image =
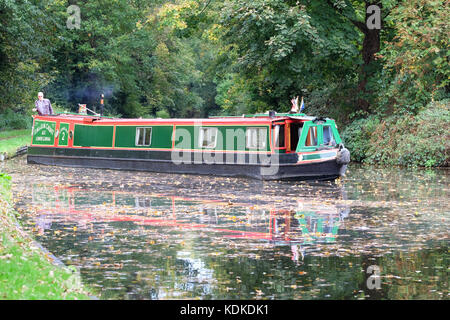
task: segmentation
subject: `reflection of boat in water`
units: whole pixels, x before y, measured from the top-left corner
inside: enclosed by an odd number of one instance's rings
[[[130,222],[144,226],[189,229],[195,229],[208,232],[213,232],[225,238],[269,241],[275,245],[298,244],[308,244],[316,242],[334,242],[340,225],[347,216],[349,211],[348,206],[318,203],[298,202],[296,208],[287,210],[268,207],[259,207],[246,204],[235,204],[231,206],[227,202],[208,200],[199,200],[173,196],[169,197],[162,195],[142,195],[136,196],[127,192],[82,190],[77,188],[44,187],[40,186],[38,190],[33,187],[33,196],[32,203],[37,209],[36,226],[43,230],[51,228],[51,222],[60,220],[77,222],[81,231],[89,222]]]

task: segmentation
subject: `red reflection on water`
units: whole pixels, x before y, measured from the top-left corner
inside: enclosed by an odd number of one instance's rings
[[[311,235],[316,238],[326,238],[333,241],[342,217],[338,208],[332,205],[322,206],[318,209],[303,208],[295,210],[277,209],[264,210],[258,211],[248,204],[233,204],[233,208],[237,208],[252,213],[256,216],[257,223],[253,225],[233,216],[231,220],[212,218],[213,214],[208,212],[211,208],[205,209],[201,217],[205,217],[210,223],[192,222],[199,217],[189,212],[181,212],[186,206],[185,202],[192,202],[191,207],[197,208],[206,204],[213,204],[215,209],[224,212],[230,207],[229,203],[219,200],[202,200],[157,194],[141,195],[137,199],[134,194],[117,191],[108,192],[68,187],[54,186],[52,192],[45,193],[45,189],[33,190],[33,204],[37,206],[37,219],[51,215],[63,216],[65,221],[74,221],[82,228],[90,222],[133,222],[140,225],[186,229],[201,229],[201,231],[223,233],[223,237],[229,238],[274,241],[287,243],[304,241],[305,235],[309,235],[309,241],[313,240]],[[123,211],[148,210],[152,208],[151,199],[171,200],[171,214],[164,213],[163,217],[144,217],[145,212],[138,212],[141,214],[124,214]],[[126,195],[126,201],[135,198],[134,207],[130,209],[119,201],[118,197]],[[86,200],[94,200],[95,204],[89,205],[84,202],[90,202],[85,200],[79,206],[76,200],[82,200],[87,197],[92,197]],[[37,223],[42,229],[46,229],[45,224]],[[44,204],[46,208],[39,208],[40,201]],[[111,199],[103,202],[101,197]],[[181,204],[177,211],[177,202]],[[91,199],[95,193],[98,197]],[[143,199],[148,201],[139,201]]]

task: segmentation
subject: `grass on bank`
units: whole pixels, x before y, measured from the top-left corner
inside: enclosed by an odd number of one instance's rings
[[[59,300],[90,299],[90,294],[82,285],[80,276],[75,270],[68,267],[60,267],[50,262],[50,258],[45,256],[44,252],[36,246],[32,238],[21,229],[17,222],[12,205],[12,200],[10,186],[10,177],[0,172],[0,300]]]
[[[30,145],[31,139],[31,129],[19,129],[21,130],[16,130],[0,131],[0,153],[6,153],[8,157],[13,156],[18,148],[23,146]]]

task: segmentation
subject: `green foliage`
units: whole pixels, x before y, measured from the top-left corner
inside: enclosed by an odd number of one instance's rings
[[[50,60],[52,47],[47,44],[52,43],[56,35],[52,33],[54,25],[53,19],[44,13],[47,1],[30,1],[26,0],[16,1],[0,0],[0,112],[10,109],[23,112],[29,108],[40,88],[48,83],[53,78],[50,74],[42,71],[40,67]]]
[[[156,1],[148,3],[120,0],[118,1],[94,1],[79,3],[82,14],[81,28],[72,30],[63,28],[58,30],[60,35],[55,45],[53,62],[48,64],[47,68],[57,70],[57,77],[45,87],[49,97],[64,108],[76,111],[78,103],[86,103],[90,109],[99,109],[100,94],[105,93],[105,111],[109,114],[120,114],[126,117],[155,116],[158,111],[164,110],[172,116],[205,116],[204,108],[210,110],[215,108],[213,74],[207,71],[214,56],[207,40],[199,26],[204,20],[191,12],[198,9],[198,3],[194,1]],[[64,4],[53,2],[49,9],[62,25],[67,17]],[[209,106],[204,106],[205,101],[209,102]]]
[[[105,94],[106,109],[110,109],[112,103],[116,112],[132,116],[137,116],[143,112],[143,107],[141,102],[142,96],[149,84],[148,78],[141,76],[150,73],[153,60],[150,54],[155,45],[151,38],[137,23],[145,17],[145,10],[126,1],[86,1],[78,4],[82,13],[80,29],[71,29],[63,28],[59,29],[59,36],[54,49],[54,59],[47,67],[58,71],[57,78],[46,87],[47,94],[55,103],[76,112],[78,103],[86,103],[90,109],[99,109],[100,94]],[[58,19],[59,25],[65,26],[67,16],[65,3],[53,2],[49,10]]]
[[[11,183],[11,176],[8,175],[8,174],[1,172],[0,173],[0,197],[10,200],[10,194],[9,194],[11,186],[10,181]]]
[[[377,127],[380,123],[379,117],[373,116],[369,116],[369,117],[356,120],[346,127],[342,134],[342,138],[346,147],[350,150],[351,156],[351,160],[359,162],[363,161],[367,156],[369,150],[371,146],[371,138]]]
[[[448,125],[450,121],[450,100],[444,100],[439,102],[433,102],[415,116],[393,116],[382,119],[372,116],[352,122],[344,131],[343,136],[345,142],[351,153],[353,160],[369,163],[378,163],[388,165],[417,166],[431,167],[440,166],[448,166],[450,159],[450,135],[448,131]]]
[[[157,112],[156,113],[156,117],[159,118],[165,119],[170,118],[170,114],[165,110],[161,110]]]
[[[448,22],[448,1],[442,0],[415,0],[403,2],[394,8],[386,19],[386,23],[393,31],[394,36],[386,42],[379,55],[384,64],[384,68],[380,80],[381,87],[379,91],[379,107],[401,113],[407,112],[415,114],[433,99],[438,100],[449,98],[450,70],[449,62],[450,54],[448,40],[450,29]]]
[[[236,73],[232,74],[229,74],[221,79],[217,79],[217,94],[215,98],[217,104],[222,107],[222,114],[227,115],[241,115],[247,113],[254,113],[263,112],[272,107],[268,103],[261,100],[259,95],[254,92],[257,90],[257,81],[254,79],[249,79]]]
[[[4,154],[7,156],[12,156],[16,154],[17,149],[24,146],[29,145],[31,138],[30,129],[23,129],[19,130],[0,131],[0,154]]]
[[[0,172],[0,179],[11,180],[11,176],[8,175],[8,174]]]
[[[15,112],[11,109],[7,109],[4,113],[0,114],[0,130],[10,129],[14,129],[31,128],[32,124],[32,118],[25,114]]]
[[[245,76],[246,89],[242,90],[258,105],[265,109],[269,108],[280,111],[287,111],[290,106],[289,100],[296,95],[310,96],[317,90],[324,90],[324,88],[338,88],[356,81],[355,59],[358,55],[357,47],[353,45],[360,37],[353,25],[338,14],[329,4],[320,2],[289,2],[278,0],[259,0],[250,2],[246,1],[226,1],[222,13],[222,22],[225,28],[222,39],[227,44],[233,60],[231,64],[233,70],[239,70],[240,74]],[[238,99],[235,104],[243,103]],[[312,107],[324,107],[319,104]],[[240,80],[243,77],[234,77]]]

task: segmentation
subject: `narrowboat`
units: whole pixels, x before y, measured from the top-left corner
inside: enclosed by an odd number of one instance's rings
[[[309,179],[332,180],[344,175],[350,159],[350,154],[343,144],[333,119],[312,117],[302,113],[276,113],[272,111],[267,113],[229,117],[212,117],[204,119],[135,119],[113,118],[80,114],[59,114],[47,116],[33,116],[32,140],[27,155],[27,163],[34,164],[146,171],[169,173],[200,174],[223,176],[241,176],[265,180],[292,179],[304,180]]]

